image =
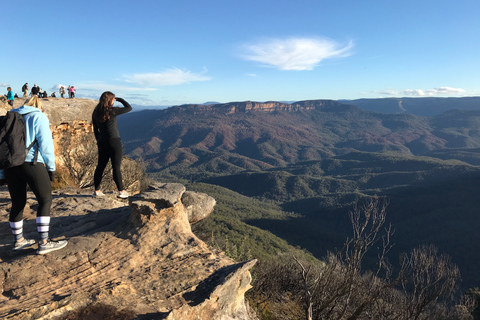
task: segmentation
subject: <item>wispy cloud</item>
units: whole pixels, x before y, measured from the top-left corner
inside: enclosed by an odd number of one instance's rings
[[[463,95],[466,91],[460,88],[444,87],[439,87],[431,89],[408,89],[400,91],[391,90],[389,89],[378,92],[383,95],[396,96],[415,96],[419,97],[426,96],[451,95]]]
[[[268,39],[250,44],[244,44],[241,49],[243,58],[249,60],[259,62],[264,66],[273,67],[283,70],[313,70],[323,60],[333,58],[345,57],[352,54],[353,42],[342,45],[333,40],[326,38],[289,38],[285,39]]]
[[[133,86],[113,84],[109,84],[102,82],[90,81],[92,82],[87,82],[79,83],[75,85],[76,90],[87,91],[109,91],[116,92],[114,91],[131,92],[140,92],[157,91],[157,89],[149,87]]]
[[[9,85],[10,84],[4,83],[0,83],[0,87],[8,87]]]
[[[150,86],[155,87],[162,86],[179,85],[181,84],[199,81],[207,81],[212,79],[204,75],[207,71],[206,69],[200,73],[194,73],[176,68],[172,68],[158,73],[147,73],[128,75],[124,76],[124,80],[129,83],[132,83],[143,86]]]
[[[98,99],[103,91],[111,91],[116,94],[134,93],[137,95],[141,92],[148,92],[157,91],[157,88],[148,88],[137,86],[133,86],[113,84],[95,81],[89,81],[75,84],[76,94],[77,97],[92,99]],[[64,85],[66,92],[68,85],[56,84],[49,90],[59,92],[60,87]]]

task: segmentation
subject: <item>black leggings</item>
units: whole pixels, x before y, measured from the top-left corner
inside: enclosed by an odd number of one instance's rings
[[[52,197],[51,184],[47,170],[43,163],[38,162],[35,166],[29,163],[7,169],[4,170],[5,176],[12,202],[12,207],[10,211],[9,222],[18,222],[23,220],[23,211],[26,204],[27,196],[27,184],[36,196],[38,203],[37,217],[42,216],[50,216],[50,209],[52,202]]]
[[[101,190],[99,189],[102,179],[103,173],[110,159],[112,164],[113,174],[113,179],[119,191],[125,190],[124,188],[121,171],[121,163],[123,155],[123,152],[121,140],[119,138],[110,139],[108,142],[101,142],[97,144],[98,148],[98,163],[94,175],[94,182],[95,190]]]

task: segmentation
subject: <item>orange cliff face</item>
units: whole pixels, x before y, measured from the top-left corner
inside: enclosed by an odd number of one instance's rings
[[[74,155],[77,148],[82,146],[86,140],[94,139],[93,134],[93,126],[91,122],[91,116],[94,108],[99,101],[87,99],[45,98],[41,100],[44,108],[44,112],[49,118],[54,144],[55,154],[55,160],[57,167],[63,167],[62,154],[69,154]],[[0,115],[3,115],[12,108],[7,102],[5,97],[0,96]],[[22,97],[15,99],[13,108],[19,108],[25,103],[26,99]]]
[[[54,143],[55,154],[55,158],[57,169],[64,166],[64,160],[65,156],[70,156],[70,159],[75,160],[75,154],[79,152],[79,148],[84,148],[87,141],[94,140],[93,131],[93,126],[91,122],[91,117],[93,110],[98,102],[90,99],[76,99],[54,98],[42,99],[45,112],[49,119]]]
[[[56,126],[51,125],[50,128],[52,132],[55,154],[55,162],[57,167],[64,166],[62,155],[67,154],[74,155],[76,148],[83,147],[85,139],[94,139],[93,132],[93,124],[84,120],[73,120],[75,121],[62,123]]]
[[[293,103],[286,103],[274,101],[260,102],[251,101],[235,102],[231,102],[223,104],[202,105],[194,104],[183,105],[174,107],[175,108],[184,110],[193,113],[202,111],[215,112],[219,112],[225,114],[241,113],[260,112],[274,112],[278,111],[289,112],[293,112],[305,110],[322,109],[331,108],[335,109],[342,104],[333,100],[307,100]]]

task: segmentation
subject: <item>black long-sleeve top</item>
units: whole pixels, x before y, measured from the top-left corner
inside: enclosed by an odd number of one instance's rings
[[[123,99],[117,97],[117,100],[123,104],[123,107],[113,107],[111,112],[110,117],[107,121],[103,122],[99,121],[95,118],[94,113],[92,116],[92,120],[94,133],[97,143],[104,142],[108,142],[111,138],[116,138],[120,139],[120,135],[117,126],[117,116],[123,114],[130,112],[132,109],[131,105]]]

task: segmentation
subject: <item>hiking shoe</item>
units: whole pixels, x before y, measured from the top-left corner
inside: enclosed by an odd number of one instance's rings
[[[120,191],[117,196],[118,198],[125,199],[129,197],[129,193],[127,191],[123,190],[124,191]]]
[[[17,250],[21,250],[25,248],[29,247],[36,243],[36,241],[32,239],[25,239],[25,238],[21,241],[16,241],[12,250],[16,251]]]
[[[93,196],[94,197],[98,197],[105,196],[105,194],[101,191],[94,191]]]
[[[57,250],[64,248],[67,245],[68,241],[66,240],[53,241],[49,239],[45,244],[41,244],[39,243],[38,247],[37,254],[41,255],[44,254]]]

